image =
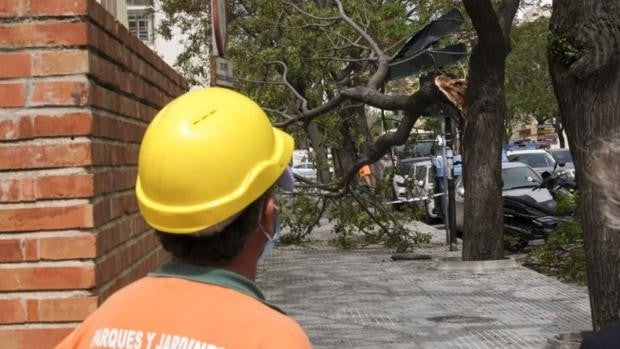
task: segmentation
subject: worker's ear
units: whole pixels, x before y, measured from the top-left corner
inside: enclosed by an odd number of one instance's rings
[[[274,233],[274,228],[278,209],[275,197],[272,195],[264,200],[263,205],[261,212],[260,222],[259,223],[261,226],[268,234],[273,235]]]

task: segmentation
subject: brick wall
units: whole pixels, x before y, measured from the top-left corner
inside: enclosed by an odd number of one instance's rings
[[[139,143],[148,123],[160,107],[186,89],[186,82],[93,0],[0,0],[0,348],[51,348],[114,291],[145,274],[165,258],[154,236],[138,213],[133,187],[135,182]]]

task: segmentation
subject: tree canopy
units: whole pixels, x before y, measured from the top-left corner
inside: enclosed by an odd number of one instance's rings
[[[505,83],[507,104],[509,112],[507,123],[509,129],[517,123],[529,123],[533,118],[540,123],[550,122],[558,116],[558,105],[554,94],[547,61],[547,42],[549,19],[545,17],[541,17],[534,21],[523,23],[515,27],[512,34],[512,51],[506,61],[506,79]]]

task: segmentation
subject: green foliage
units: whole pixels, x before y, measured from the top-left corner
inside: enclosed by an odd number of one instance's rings
[[[570,192],[562,190],[558,190],[554,192],[554,199],[556,202],[556,211],[561,215],[567,215],[576,210],[577,204],[580,200],[580,196],[579,192],[570,193]]]
[[[250,1],[227,1],[227,48],[226,57],[232,61],[237,82],[235,88],[251,97],[264,107],[273,121],[282,121],[285,114],[292,115],[300,111],[300,102],[282,80],[286,70],[286,82],[307,100],[308,108],[316,107],[343,88],[365,84],[377,65],[365,59],[371,54],[370,45],[348,24],[340,18],[334,2],[297,0],[287,1],[255,0]],[[324,216],[336,222],[336,243],[344,247],[380,243],[400,251],[410,249],[415,243],[425,241],[427,236],[405,231],[397,219],[410,219],[414,212],[394,213],[378,204],[385,200],[390,184],[380,184],[371,193],[327,199]],[[452,0],[342,0],[345,12],[357,24],[388,54],[394,54],[412,33],[429,20],[459,3]],[[209,0],[156,0],[156,5],[166,15],[157,32],[169,39],[176,28],[186,35],[184,42],[185,51],[179,55],[176,66],[193,86],[207,83],[211,37]],[[314,120],[321,134],[321,142],[326,146],[334,148],[342,147],[343,129],[349,130],[352,142],[360,148],[366,142],[360,120],[365,116],[345,102],[341,107]],[[312,193],[307,191],[292,198],[282,207],[282,216],[285,224],[291,228],[291,233],[282,239],[286,242],[303,242],[316,222],[321,209]],[[303,138],[300,143],[308,145],[306,130],[293,129],[296,139]]]
[[[512,134],[512,130],[518,123],[528,123],[534,118],[540,123],[545,123],[553,120],[559,112],[549,73],[546,50],[549,19],[542,17],[535,21],[522,24],[513,29],[511,37],[512,50],[507,59],[506,66],[505,91],[509,115],[506,119],[508,135]]]
[[[532,251],[528,257],[527,264],[544,273],[558,276],[562,280],[584,284],[587,282],[587,277],[585,257],[585,252],[583,246],[583,234],[581,221],[576,220],[560,223],[556,231],[549,236],[546,243],[543,247]]]
[[[578,48],[566,37],[562,35],[556,33],[550,32],[548,35],[548,49],[550,57],[556,61],[567,67],[580,58],[583,54],[582,50]]]
[[[522,241],[520,237],[513,235],[508,234],[504,234],[503,238],[504,242],[504,248],[509,251],[518,251],[524,247],[523,241]]]
[[[385,175],[384,180],[378,182],[376,187],[369,190],[362,187],[356,187],[351,195],[339,197],[318,197],[316,191],[310,190],[303,190],[281,199],[280,210],[283,226],[289,227],[290,232],[282,236],[281,240],[282,244],[300,244],[306,242],[313,227],[319,225],[319,216],[335,224],[329,244],[346,249],[380,245],[398,252],[409,251],[419,244],[426,244],[430,242],[430,235],[417,232],[411,232],[404,228],[401,222],[419,220],[423,215],[421,208],[416,206],[409,206],[400,211],[385,208],[377,203],[385,201],[384,197],[390,188],[389,174]]]
[[[577,219],[560,222],[557,228],[548,238],[545,245],[532,251],[527,257],[525,264],[543,273],[559,276],[558,277],[563,280],[583,284],[587,283],[587,278],[585,252],[583,245],[583,230],[581,221]],[[567,195],[559,199],[558,210],[567,209],[573,209],[576,205],[578,200],[578,196],[569,196]]]
[[[280,205],[280,217],[282,221],[282,225],[290,228],[289,233],[283,236],[281,240],[282,244],[295,244],[303,242],[313,227],[320,224],[318,218],[322,213],[322,207],[325,199],[312,195],[308,192],[299,192],[290,196],[282,197]]]

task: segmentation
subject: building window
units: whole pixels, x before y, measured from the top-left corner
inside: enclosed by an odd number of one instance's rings
[[[141,40],[149,44],[153,44],[153,16],[152,11],[146,10],[128,10],[128,25],[130,32],[137,36]]]
[[[153,6],[153,0],[128,0],[127,3],[128,6]]]

